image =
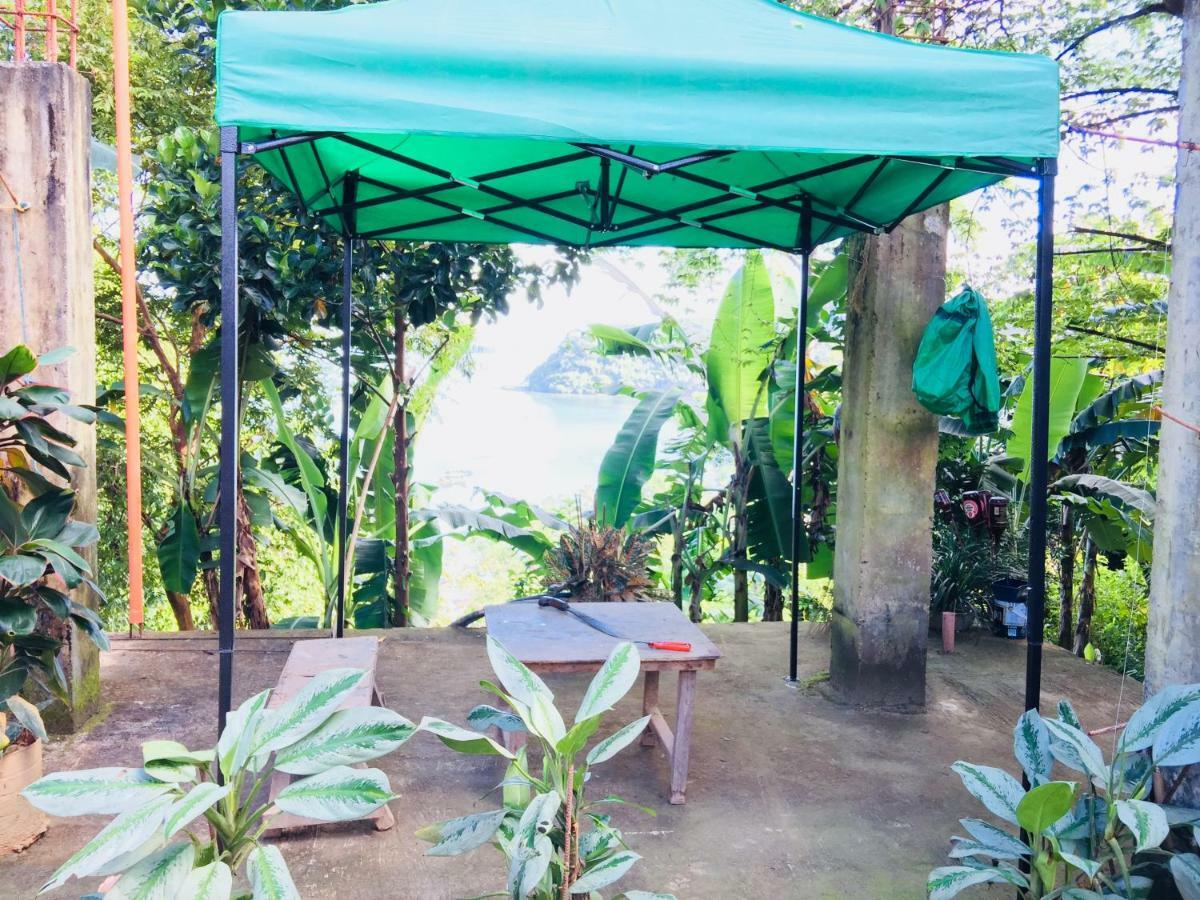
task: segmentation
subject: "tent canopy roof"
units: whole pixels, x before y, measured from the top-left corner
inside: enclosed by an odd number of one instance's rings
[[[769,0],[391,0],[325,12],[226,12],[218,19],[217,123],[238,126],[241,141],[260,145],[260,161],[337,229],[364,237],[458,241],[801,248],[859,230],[887,229],[909,214],[1014,174],[1033,174],[1035,162],[1058,155],[1058,78],[1056,64],[1045,57],[964,50],[912,43],[800,14]]]

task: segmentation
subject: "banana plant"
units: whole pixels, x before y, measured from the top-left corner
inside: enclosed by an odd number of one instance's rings
[[[604,715],[628,692],[638,678],[641,660],[632,642],[617,644],[590,684],[571,724],[568,728],[547,684],[490,635],[487,640],[488,657],[501,686],[485,681],[480,685],[503,701],[508,710],[485,705],[474,708],[466,720],[476,730],[464,729],[439,719],[425,718],[418,727],[439,737],[448,746],[462,753],[504,756],[510,762],[503,784],[503,804],[497,809],[467,815],[421,829],[417,836],[433,844],[425,853],[432,856],[459,856],[491,842],[505,857],[506,889],[483,896],[551,900],[580,895],[593,898],[625,876],[641,857],[628,848],[622,836],[601,809],[620,798],[590,801],[584,795],[593,767],[603,764],[640,737],[651,717],[639,718],[596,742],[585,754],[585,748],[600,726]],[[532,774],[525,748],[513,753],[482,733],[492,727],[507,733],[525,733],[538,742],[542,751],[541,775]],[[633,890],[618,894],[612,900],[673,900],[672,895]]]
[[[960,821],[967,836],[953,836],[950,855],[956,864],[932,870],[927,885],[929,900],[948,900],[971,886],[996,883],[1013,888],[1022,900],[1146,900],[1156,875],[1173,878],[1183,897],[1200,897],[1200,858],[1191,853],[1177,853],[1163,846],[1174,828],[1200,838],[1200,811],[1155,803],[1148,799],[1156,777],[1170,782],[1183,775],[1168,770],[1200,762],[1200,684],[1169,687],[1148,700],[1130,719],[1115,740],[1111,761],[1085,730],[1068,700],[1059,702],[1057,719],[1044,719],[1035,709],[1023,713],[1014,730],[1014,754],[1030,787],[1027,791],[1014,775],[1001,769],[958,761],[951,767],[970,791],[1002,825],[972,817]],[[1056,764],[1083,776],[1083,781],[1054,780]]]
[[[387,776],[380,769],[357,767],[396,750],[416,732],[415,726],[401,715],[381,707],[339,708],[367,675],[359,669],[332,669],[313,678],[293,699],[269,710],[270,689],[254,695],[230,714],[216,747],[193,751],[173,740],[152,740],[142,744],[142,766],[59,772],[41,778],[21,793],[35,807],[54,816],[113,815],[112,821],[54,872],[38,893],[53,891],[74,878],[119,875],[106,899],[153,897],[216,900],[247,896],[235,883],[247,881],[254,900],[298,900],[299,894],[279,848],[260,842],[273,817],[284,813],[324,822],[348,821],[368,815],[394,798]],[[297,777],[267,804],[257,796],[277,772]]]

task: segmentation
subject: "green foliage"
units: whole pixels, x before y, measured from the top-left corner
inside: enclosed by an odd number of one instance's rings
[[[996,817],[1022,830],[1019,836],[980,819],[960,820],[969,837],[954,836],[950,856],[957,864],[931,871],[927,886],[930,897],[945,900],[978,883],[1006,883],[1017,888],[1022,900],[1116,896],[1142,897],[1153,876],[1170,874],[1186,897],[1200,887],[1189,854],[1177,854],[1163,844],[1174,827],[1190,831],[1200,820],[1200,811],[1161,806],[1147,800],[1158,767],[1200,763],[1200,685],[1171,687],[1146,701],[1116,739],[1114,756],[1106,763],[1102,750],[1082,729],[1070,703],[1061,701],[1057,719],[1043,719],[1035,709],[1023,714],[1014,731],[1014,753],[1032,787],[1026,791],[1014,777],[1001,770],[957,761],[953,767],[967,789]],[[1055,764],[1083,775],[1083,782],[1052,780]],[[1150,758],[1136,751],[1151,749]]]
[[[97,613],[57,588],[100,591],[91,578],[91,565],[76,551],[96,543],[100,535],[95,526],[72,519],[76,493],[49,480],[39,469],[65,480],[72,469],[86,465],[73,448],[77,441],[50,421],[56,413],[87,423],[95,422],[94,410],[73,405],[64,390],[29,379],[39,364],[58,363],[72,351],[51,351],[38,360],[26,346],[19,344],[0,356],[0,476],[0,538],[0,701],[21,725],[43,739],[46,734],[37,708],[17,695],[30,678],[49,694],[68,702],[66,679],[57,655],[62,645],[62,624],[49,629],[38,625],[41,615],[57,623],[74,623],[103,650],[109,646]],[[0,752],[9,743],[0,715]]]
[[[434,719],[423,719],[421,726],[458,752],[501,756],[510,760],[500,808],[453,819],[421,829],[417,836],[432,844],[426,855],[455,856],[490,843],[503,853],[506,863],[506,889],[495,894],[515,899],[558,900],[564,891],[596,897],[630,870],[640,857],[628,850],[621,834],[601,811],[603,803],[624,802],[615,797],[589,802],[584,793],[593,767],[603,764],[638,738],[648,725],[649,716],[640,718],[595,743],[585,754],[588,742],[597,732],[604,716],[636,683],[641,663],[633,643],[618,643],[591,682],[570,728],[554,704],[554,695],[543,681],[490,636],[487,651],[501,687],[481,682],[513,710],[512,715],[486,705],[473,709],[467,720],[477,728],[496,727],[506,733],[526,733],[542,747],[541,777],[532,774],[525,748],[513,754],[483,734]],[[656,896],[671,900],[670,895],[649,895],[630,891],[622,897]]]
[[[654,471],[659,434],[663,426],[673,415],[680,396],[678,392],[666,391],[646,394],[631,412],[602,461],[597,481],[594,508],[598,521],[602,524],[618,528],[624,526],[641,502],[643,486]]]
[[[325,822],[349,821],[370,814],[393,798],[386,775],[375,768],[351,768],[393,752],[417,731],[413,724],[390,710],[374,707],[339,708],[366,675],[361,670],[339,669],[316,675],[296,696],[274,709],[267,709],[270,690],[256,694],[231,713],[215,748],[193,751],[170,739],[143,742],[142,767],[59,772],[41,778],[21,793],[34,806],[54,816],[111,815],[116,817],[50,877],[40,893],[56,889],[71,879],[98,874],[120,875],[110,894],[115,897],[198,897],[228,900],[233,894],[235,876],[246,875],[255,898],[299,897],[279,849],[259,843],[265,829],[281,812]],[[259,792],[277,772],[301,776],[279,792],[273,804],[260,804]],[[200,819],[208,825],[206,832],[187,829]]]

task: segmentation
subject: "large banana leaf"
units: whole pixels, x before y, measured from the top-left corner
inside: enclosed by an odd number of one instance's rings
[[[681,395],[676,391],[664,391],[647,394],[637,405],[621,428],[613,444],[605,454],[600,467],[595,496],[595,515],[601,523],[617,527],[624,526],[641,501],[642,488],[654,471],[659,434],[663,426],[671,416]]]
[[[605,324],[592,324],[588,329],[598,343],[598,351],[602,356],[623,355],[651,356],[653,351],[649,343],[659,324],[653,323],[630,329],[625,329]]]
[[[1163,370],[1155,370],[1120,381],[1109,390],[1097,396],[1077,413],[1072,421],[1070,431],[1072,435],[1082,433],[1116,418],[1126,404],[1139,400],[1146,393],[1152,390],[1163,380]]]
[[[1069,432],[1076,412],[1077,402],[1087,374],[1088,359],[1055,357],[1051,359],[1050,375],[1049,426],[1046,462],[1057,455],[1060,443]],[[1018,401],[1011,425],[1012,435],[1006,444],[1006,454],[1024,460],[1021,480],[1029,480],[1033,407],[1033,378],[1026,381]]]
[[[734,426],[766,410],[765,376],[772,359],[775,339],[775,305],[769,272],[761,253],[751,251],[731,280],[718,308],[708,349],[704,355],[708,385],[708,404],[712,436],[725,444],[735,439]]]
[[[752,560],[772,564],[790,561],[792,521],[791,517],[792,497],[791,484],[777,463],[772,450],[769,420],[762,416],[745,422],[745,441],[750,468],[750,478],[746,511],[747,523],[748,552]],[[808,560],[807,541],[802,544],[801,560]]]
[[[190,592],[198,570],[200,551],[200,539],[195,519],[189,506],[181,500],[171,516],[169,530],[158,546],[157,555],[164,588],[170,592],[184,594]]]

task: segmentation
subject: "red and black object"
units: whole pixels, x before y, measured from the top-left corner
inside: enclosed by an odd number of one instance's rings
[[[687,653],[691,651],[692,646],[689,642],[675,641],[649,641],[630,638],[619,633],[604,623],[575,609],[567,600],[558,597],[544,596],[538,599],[538,606],[543,607],[550,607],[568,613],[591,628],[612,637],[644,645],[657,650]]]

